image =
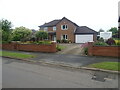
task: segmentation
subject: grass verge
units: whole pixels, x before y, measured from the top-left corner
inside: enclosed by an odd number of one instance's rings
[[[0,56],[4,56],[13,58],[26,59],[36,57],[34,55],[26,54],[18,53],[12,52],[8,51],[10,52],[6,51],[0,51]]]
[[[88,65],[88,67],[95,68],[104,69],[109,70],[120,71],[120,62],[100,62],[102,63],[97,63]]]
[[[66,48],[66,46],[61,45],[57,45],[57,47],[56,47],[58,51],[60,51]]]

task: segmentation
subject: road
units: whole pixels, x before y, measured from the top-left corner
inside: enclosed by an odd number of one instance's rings
[[[118,78],[116,74],[115,75],[113,74],[111,75],[110,73],[109,76],[104,80],[106,81],[98,80],[100,79],[96,80],[92,79],[93,75],[93,73],[94,72],[81,70],[67,69],[56,67],[44,65],[40,65],[26,62],[13,59],[3,58],[2,63],[2,87],[5,88],[117,88],[118,86]],[[99,73],[99,74],[104,76],[106,74],[102,73]]]

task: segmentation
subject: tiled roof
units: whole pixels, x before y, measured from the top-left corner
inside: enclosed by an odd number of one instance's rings
[[[97,32],[93,30],[86,26],[80,26],[82,27],[77,27],[75,33],[76,34],[92,34],[96,33],[97,35]]]
[[[65,17],[61,18],[63,19],[58,20],[54,20],[44,24],[38,27],[50,27],[55,26],[61,21],[64,19],[66,19],[72,23],[76,26],[78,26],[78,25]]]
[[[40,26],[38,27],[45,27],[56,26],[56,24],[61,20],[55,20],[51,21]]]

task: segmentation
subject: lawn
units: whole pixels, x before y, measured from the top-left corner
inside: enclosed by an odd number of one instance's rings
[[[66,48],[66,46],[61,45],[57,45],[57,47],[56,47],[58,51],[60,51]]]
[[[24,59],[36,57],[33,55],[20,53],[9,52],[11,51],[7,52],[9,51],[0,51],[0,56],[4,56],[14,58]]]
[[[120,71],[120,65],[119,67],[120,63],[120,62],[100,62],[102,63],[97,63],[89,65],[87,66],[89,67],[96,68],[109,70]]]
[[[62,50],[66,48],[66,46],[60,45],[59,46],[61,49]]]

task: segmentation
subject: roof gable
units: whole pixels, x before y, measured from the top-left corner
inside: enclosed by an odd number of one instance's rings
[[[75,33],[76,34],[92,34],[96,33],[96,34],[98,33],[94,30],[93,30],[86,26],[80,26],[82,27],[77,27]]]
[[[76,26],[79,27],[78,25],[65,17],[63,17],[57,24],[61,22],[61,21],[65,19],[66,20],[70,22]]]
[[[37,27],[50,27],[55,26],[64,19],[65,19],[72,23],[76,26],[78,26],[78,25],[65,17],[61,18],[63,19],[58,20],[54,20],[44,24],[40,26]]]

